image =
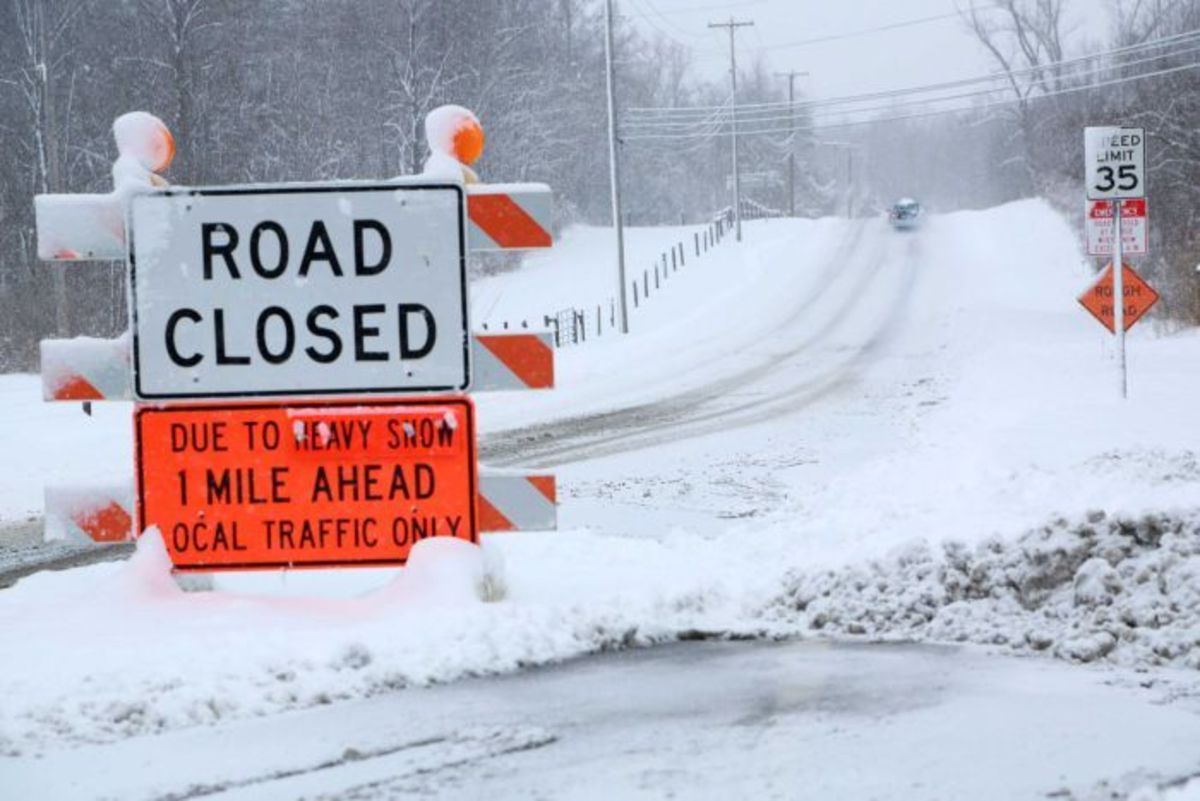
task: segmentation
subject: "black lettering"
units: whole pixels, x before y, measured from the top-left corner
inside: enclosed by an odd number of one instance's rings
[[[347,499],[355,501],[359,500],[359,475],[356,465],[339,465],[337,469],[338,501],[346,501]]]
[[[224,318],[224,311],[218,308],[214,310],[214,323],[216,347],[216,362],[220,365],[247,365],[251,362],[249,356],[229,356],[226,351],[226,344]]]
[[[182,367],[191,367],[200,363],[203,357],[199,352],[189,356],[183,356],[176,347],[176,328],[181,320],[187,319],[195,323],[202,322],[202,317],[196,310],[189,308],[181,308],[172,313],[168,319],[165,331],[165,345],[169,358],[176,364]]]
[[[377,220],[355,220],[354,225],[355,253],[355,274],[361,276],[370,276],[379,274],[389,265],[391,254],[391,245],[390,236],[386,227]],[[381,248],[381,253],[378,261],[372,265],[365,264],[365,248],[364,233],[368,230],[373,230],[378,234]]]
[[[269,306],[258,317],[256,334],[259,352],[268,363],[279,364],[286,362],[292,355],[295,345],[295,331],[293,321],[287,310],[277,306]],[[276,317],[283,323],[284,339],[283,348],[277,352],[272,352],[269,347],[267,335],[267,322],[272,317]]]
[[[213,272],[212,261],[214,256],[221,256],[231,277],[235,279],[240,279],[240,274],[232,254],[238,243],[238,234],[234,227],[226,223],[202,223],[202,237],[203,274],[204,280],[213,280]],[[223,233],[226,237],[225,243],[217,243],[213,241],[213,235],[218,232]]]
[[[335,276],[341,277],[343,273],[324,223],[318,219],[313,224],[299,269],[299,276],[307,276],[311,265],[315,261],[324,261],[329,264],[332,272]]]
[[[188,446],[187,428],[183,424],[177,423],[172,423],[170,427],[170,431],[171,451],[177,453],[186,450]]]
[[[286,235],[281,225],[270,220],[262,222],[255,226],[251,234],[250,247],[251,263],[254,270],[257,274],[264,278],[272,279],[280,277],[286,270],[289,249]],[[276,237],[279,251],[277,261],[273,268],[268,269],[261,263],[260,240],[264,231],[271,231]]]
[[[310,501],[315,502],[319,500],[333,501],[332,489],[330,483],[326,470],[324,466],[318,466],[315,474]]]
[[[434,347],[436,340],[436,323],[432,313],[428,308],[420,304],[399,304],[399,327],[400,359],[419,359],[427,355]],[[425,326],[425,341],[418,347],[412,346],[409,328],[409,316],[417,313],[422,316]]]
[[[220,471],[220,478],[216,478],[213,471],[209,468],[206,472],[206,483],[207,503],[211,505],[217,503],[231,504],[233,500],[229,469]]]
[[[424,463],[417,463],[414,467],[414,475],[416,487],[416,497],[419,499],[428,499],[435,493],[435,472],[431,465]]]
[[[394,500],[398,497],[408,500],[412,497],[410,493],[406,476],[402,465],[394,465],[391,485],[389,491],[389,500]]]
[[[182,523],[177,523],[172,530],[172,544],[176,552],[183,552],[189,550],[190,542],[190,532],[186,524]]]
[[[363,499],[369,501],[379,501],[383,500],[383,496],[378,492],[379,477],[378,475],[382,466],[378,464],[369,464],[363,467],[363,477],[364,481],[363,490]]]
[[[370,314],[379,314],[385,312],[385,306],[381,304],[370,304],[353,306],[355,353],[356,361],[387,361],[389,355],[385,352],[366,350],[366,339],[378,336],[379,332],[378,327],[366,325],[364,318]]]
[[[394,518],[392,525],[392,539],[395,546],[403,547],[409,544],[410,538],[408,527],[408,522],[403,518]]]
[[[312,346],[306,347],[306,352],[310,358],[319,363],[327,364],[336,361],[342,353],[343,347],[341,339],[337,332],[320,324],[319,317],[326,316],[333,320],[338,318],[339,314],[334,307],[327,305],[318,305],[311,310],[307,316],[307,328],[314,335],[325,339],[330,343],[328,352],[321,352]]]
[[[444,420],[438,430],[438,445],[444,447],[453,447],[453,442],[455,429],[448,420]]]
[[[295,523],[290,520],[279,520],[279,544],[281,548],[295,549],[294,534]]]

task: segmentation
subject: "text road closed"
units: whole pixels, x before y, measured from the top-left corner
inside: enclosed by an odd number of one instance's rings
[[[454,185],[384,185],[170,191],[135,197],[130,211],[135,394],[142,399],[162,399],[278,395],[434,393],[465,390],[469,384],[462,189]]]

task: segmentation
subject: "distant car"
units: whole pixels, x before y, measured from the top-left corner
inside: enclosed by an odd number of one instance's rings
[[[896,230],[911,230],[916,228],[920,225],[923,214],[922,208],[918,202],[911,198],[902,198],[893,205],[888,214],[889,221]]]

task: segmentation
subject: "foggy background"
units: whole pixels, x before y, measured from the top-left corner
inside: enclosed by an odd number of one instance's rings
[[[795,213],[877,215],[901,194],[915,196],[934,211],[985,207],[1023,197],[1043,195],[1081,223],[1083,207],[1082,127],[1100,123],[1147,127],[1152,256],[1142,266],[1163,296],[1160,314],[1182,324],[1200,321],[1196,213],[1200,168],[1200,48],[1200,0],[995,0],[895,3],[847,0],[835,9],[794,0],[623,0],[617,4],[617,75],[623,139],[625,207],[631,225],[701,222],[729,204],[728,34],[706,29],[709,21],[756,18],[756,26],[737,32],[742,169],[747,213],[769,216],[788,212],[787,159],[796,159]],[[32,197],[39,192],[103,192],[111,189],[111,121],[126,110],[145,109],[163,118],[174,132],[179,152],[166,177],[178,185],[390,177],[419,171],[425,154],[421,123],[429,109],[451,101],[476,110],[489,137],[479,171],[485,181],[547,181],[555,191],[559,223],[609,224],[602,3],[584,0],[0,0],[0,371],[35,370],[37,340],[50,335],[115,335],[125,328],[124,265],[64,267],[36,263]],[[990,81],[920,93],[889,91],[995,73]],[[812,72],[796,81],[797,104],[787,108],[786,69]],[[1171,47],[1131,48],[1168,37]],[[832,103],[834,96],[880,94]]]

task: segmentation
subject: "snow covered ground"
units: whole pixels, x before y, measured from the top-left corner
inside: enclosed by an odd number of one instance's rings
[[[893,233],[881,220],[766,221],[748,224],[743,245],[727,241],[678,272],[635,315],[629,340],[609,336],[558,352],[558,389],[549,393],[502,393],[479,398],[486,457],[495,464],[554,465],[561,484],[560,532],[490,537],[487,566],[470,554],[430,551],[397,577],[387,572],[337,576],[337,597],[279,598],[279,579],[222,579],[219,592],[182,594],[159,581],[155,555],[29,578],[0,594],[0,627],[8,644],[0,669],[0,747],[23,772],[30,757],[86,742],[95,744],[391,694],[397,689],[557,661],[594,651],[701,636],[823,636],[951,640],[1097,663],[1143,703],[1191,697],[1200,654],[1199,547],[1190,365],[1200,353],[1195,334],[1159,337],[1144,323],[1130,337],[1131,399],[1119,402],[1109,337],[1073,300],[1090,278],[1069,227],[1039,200],[941,216],[913,235]],[[19,519],[39,508],[41,483],[128,472],[128,409],[104,407],[96,418],[40,403],[34,378],[1,378],[0,438],[18,454],[0,487],[0,518]],[[600,303],[611,272],[601,231],[581,229],[524,269],[482,281],[472,297],[476,321],[535,318],[564,304]],[[637,231],[629,263],[648,265],[686,230]],[[504,598],[485,603],[471,590],[483,571],[504,587]],[[291,594],[316,587],[318,576],[284,577]],[[1200,769],[1181,753],[1164,781]],[[1140,767],[1133,753],[1112,776]],[[1154,670],[1143,688],[1130,670]],[[1018,231],[1022,259],[1009,258]]]
[[[1200,719],[1193,704],[1147,705],[1138,690],[1112,685],[1103,673],[1037,660],[1019,660],[942,647],[689,643],[645,651],[620,653],[496,680],[476,680],[274,716],[58,752],[13,765],[8,781],[16,797],[155,799],[204,797],[220,801],[280,801],[284,799],[527,798],[583,799],[876,798],[900,797],[994,801],[1053,797],[1097,801],[1135,790],[1142,801],[1187,797],[1158,794],[1158,788],[1195,771]]]

